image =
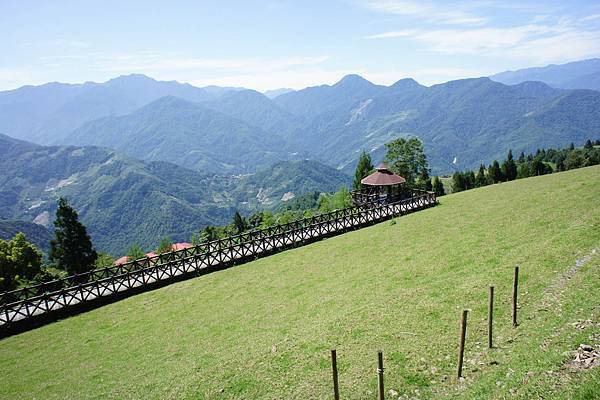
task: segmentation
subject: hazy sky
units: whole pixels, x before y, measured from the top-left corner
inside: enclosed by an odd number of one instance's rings
[[[411,0],[233,1],[170,1],[0,0],[0,90],[53,81],[67,82],[104,81],[121,74],[142,73],[161,80],[176,80],[200,86],[211,84],[246,87],[261,90],[283,87],[299,88],[338,81],[344,74],[357,73],[376,83],[390,84],[403,77],[412,77],[425,85],[460,78],[487,75],[503,70],[565,62],[600,56],[600,1],[447,1]]]

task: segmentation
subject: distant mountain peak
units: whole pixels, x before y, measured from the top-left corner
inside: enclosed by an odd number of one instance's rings
[[[121,75],[106,82],[108,84],[116,84],[134,82],[156,82],[156,80],[143,74],[129,74],[127,75]]]
[[[367,85],[371,86],[374,84],[361,76],[356,74],[348,74],[335,84],[333,86],[335,87],[342,86],[346,86]]]
[[[396,89],[408,89],[421,86],[419,83],[412,78],[405,78],[399,80],[389,87]]]

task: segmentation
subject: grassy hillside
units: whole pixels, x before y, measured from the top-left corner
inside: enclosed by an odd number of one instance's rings
[[[580,343],[600,344],[600,270],[600,230],[600,166],[495,185],[443,197],[440,206],[317,243],[240,266],[136,296],[105,307],[0,341],[0,398],[62,398],[313,399],[331,398],[329,348],[338,349],[341,394],[344,399],[376,398],[376,350],[384,349],[386,390],[420,398],[555,398],[593,398],[599,396],[600,367],[578,372],[567,365]],[[464,383],[454,381],[459,316],[462,308],[470,308]],[[496,348],[488,352],[484,347],[487,285],[496,285]],[[519,328],[510,327],[510,289],[514,265],[521,267]]]

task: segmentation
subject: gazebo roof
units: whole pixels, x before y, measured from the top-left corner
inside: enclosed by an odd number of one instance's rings
[[[401,176],[395,174],[388,169],[387,165],[382,163],[377,167],[375,172],[361,180],[361,184],[369,186],[389,186],[393,185],[402,184],[406,182],[405,178]]]

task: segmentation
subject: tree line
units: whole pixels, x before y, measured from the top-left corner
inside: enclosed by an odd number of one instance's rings
[[[594,142],[587,140],[582,148],[575,148],[573,142],[565,149],[538,149],[535,153],[526,155],[522,152],[515,161],[512,150],[509,150],[506,159],[500,164],[496,159],[488,166],[481,164],[478,170],[460,171],[455,172],[452,177],[452,192],[459,192],[497,183],[558,172],[600,164],[600,146],[600,139]]]

